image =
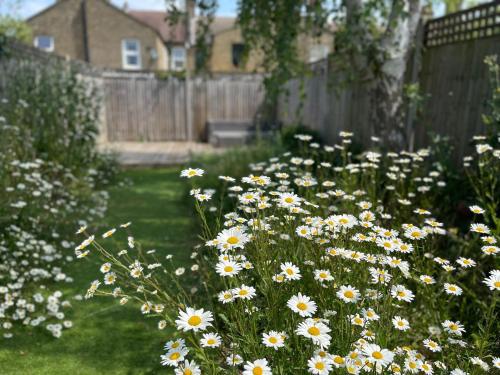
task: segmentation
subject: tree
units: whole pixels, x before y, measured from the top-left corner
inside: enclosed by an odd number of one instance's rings
[[[263,66],[267,74],[264,80],[268,105],[274,106],[283,90],[284,85],[290,78],[303,77],[307,74],[307,66],[299,57],[297,43],[299,35],[304,34],[320,36],[333,21],[336,25],[335,52],[332,57],[338,73],[348,83],[353,80],[361,80],[366,83],[371,97],[370,117],[373,134],[379,136],[387,143],[402,147],[405,145],[404,115],[404,85],[407,66],[421,17],[424,0],[241,0],[238,4],[238,23],[241,28],[247,50],[259,51],[263,57]],[[202,5],[204,11],[214,15],[217,1],[187,0]]]
[[[358,75],[369,81],[370,99],[370,119],[372,133],[391,145],[401,147],[406,145],[404,122],[404,85],[409,56],[414,45],[415,37],[422,13],[422,0],[369,1],[355,0],[345,0],[345,6],[346,12],[344,34],[342,40],[345,43],[338,48],[342,58],[349,57]]]
[[[31,43],[32,35],[31,29],[25,22],[15,18],[8,16],[0,16],[0,37],[6,37],[13,38],[26,43]]]

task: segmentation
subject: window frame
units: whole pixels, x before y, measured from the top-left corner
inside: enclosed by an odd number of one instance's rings
[[[53,36],[43,34],[45,35],[36,35],[34,39],[34,46],[39,49],[48,52],[53,52],[55,48],[55,39]],[[43,48],[39,46],[39,38],[48,38],[50,41],[50,46],[47,48]]]
[[[243,58],[245,51],[245,44],[240,42],[236,42],[231,44],[231,61],[234,68],[241,68],[243,63]]]
[[[171,49],[171,60],[170,58],[171,63],[170,66],[172,71],[181,71],[186,69],[187,57],[187,52],[185,47],[181,46],[173,46]],[[175,54],[174,52],[175,50],[179,50],[183,52],[182,67],[176,67],[176,62],[180,61],[180,59],[178,59],[174,58]]]
[[[126,70],[142,70],[141,45],[140,40],[133,38],[126,38],[122,40],[121,44],[122,62],[122,68]],[[137,65],[129,64],[127,60],[129,56],[137,56]],[[127,45],[130,41],[136,44],[137,48],[136,50],[128,50]]]

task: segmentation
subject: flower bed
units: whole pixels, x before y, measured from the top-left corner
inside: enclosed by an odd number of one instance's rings
[[[24,62],[10,67],[9,74],[12,78],[4,89],[5,97],[0,99],[0,229],[0,328],[5,338],[11,338],[19,326],[42,326],[49,330],[53,336],[59,337],[63,330],[72,326],[67,310],[71,305],[70,299],[62,294],[54,282],[72,282],[72,277],[64,272],[64,265],[73,260],[72,248],[76,245],[68,238],[68,232],[75,228],[82,217],[89,221],[102,216],[106,208],[107,194],[102,188],[106,183],[106,163],[95,151],[96,124],[98,112],[98,103],[90,86],[77,78],[77,72],[60,67],[41,67],[37,64]]]
[[[437,210],[446,192],[447,185],[442,173],[430,159],[430,148],[414,152],[364,152],[356,158],[349,152],[352,134],[342,133],[342,144],[332,147],[311,143],[308,136],[297,136],[303,143],[301,155],[284,154],[250,166],[251,174],[238,181],[230,176],[220,176],[221,185],[215,190],[202,189],[198,183],[205,178],[205,171],[197,168],[186,169],[180,174],[192,183],[191,191],[202,228],[201,243],[192,254],[193,263],[189,269],[175,267],[171,257],[163,258],[153,250],[145,249],[133,239],[130,222],[107,231],[99,241],[82,227],[86,239],[77,248],[77,257],[100,256],[102,279],[93,281],[86,296],[103,295],[115,297],[121,305],[133,300],[139,302],[144,316],[158,319],[158,329],[175,328],[174,336],[166,344],[162,364],[173,367],[176,374],[225,373],[261,374],[396,373],[443,373],[457,375],[500,368],[500,359],[495,357],[496,305],[500,283],[498,264],[498,183],[500,153],[477,136],[477,156],[465,159],[467,173],[476,189],[470,208],[474,219],[466,233],[450,228]],[[232,202],[233,210],[225,212],[212,208],[211,201]],[[127,243],[116,247],[107,245],[109,236],[128,237]]]

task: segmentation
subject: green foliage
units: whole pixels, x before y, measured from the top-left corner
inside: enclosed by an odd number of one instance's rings
[[[107,185],[113,177],[114,159],[110,156],[101,157],[97,152],[95,140],[99,115],[100,98],[94,85],[71,67],[55,62],[42,65],[33,61],[21,61],[13,57],[2,61],[1,74],[8,78],[3,81],[0,103],[0,169],[0,230],[0,285],[2,292],[0,303],[0,324],[6,331],[2,334],[7,338],[11,337],[20,325],[45,327],[56,337],[60,337],[62,330],[71,326],[65,310],[71,305],[54,284],[72,281],[63,269],[72,259],[68,250],[77,246],[71,239],[75,227],[102,216],[106,209],[107,193],[101,189]]]
[[[300,58],[298,50],[298,35],[320,36],[325,28],[329,13],[323,1],[285,0],[273,1],[246,0],[239,2],[238,19],[246,45],[249,50],[262,52],[264,70],[269,73],[264,80],[264,85],[266,89],[267,99],[270,103],[274,103],[283,89],[283,85],[291,78],[305,75],[307,71],[307,66]]]
[[[4,72],[11,78],[6,82],[4,99],[0,104],[0,113],[10,125],[18,127],[23,134],[22,143],[17,151],[18,155],[23,157],[34,156],[58,162],[65,166],[88,168],[88,164],[93,164],[98,158],[95,146],[95,141],[98,130],[97,125],[99,120],[100,102],[100,94],[95,86],[88,80],[79,76],[75,69],[61,63],[42,65],[33,61],[16,61],[6,65]],[[25,146],[30,143],[31,148]]]
[[[495,137],[496,133],[500,131],[500,66],[497,60],[498,56],[495,55],[485,57],[485,64],[487,64],[489,73],[489,80],[491,88],[491,97],[488,102],[489,113],[482,116],[483,121],[487,128],[488,134],[493,138]]]
[[[295,152],[298,151],[303,143],[298,138],[297,140],[297,135],[308,135],[312,137],[312,142],[321,143],[321,138],[318,132],[307,127],[303,125],[299,124],[294,126],[285,126],[281,131],[281,141],[285,149]]]
[[[26,22],[14,18],[9,16],[0,16],[0,40],[6,38],[13,38],[25,43],[31,43],[32,39],[32,33],[31,29]]]

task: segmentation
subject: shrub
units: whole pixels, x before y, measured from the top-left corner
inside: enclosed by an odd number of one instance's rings
[[[113,161],[107,157],[100,157],[95,148],[96,126],[99,104],[94,87],[80,77],[76,71],[59,64],[40,66],[34,62],[19,62],[2,64],[2,74],[8,74],[9,78],[2,90],[0,101],[0,211],[0,308],[0,326],[6,339],[12,337],[17,326],[44,326],[56,337],[60,337],[63,329],[73,326],[65,311],[71,304],[58,289],[53,287],[52,282],[71,282],[72,278],[64,272],[64,265],[74,259],[67,252],[76,245],[67,239],[69,230],[85,223],[78,218],[84,217],[89,221],[102,216],[106,209],[107,193],[101,190],[113,176],[109,168]]]

